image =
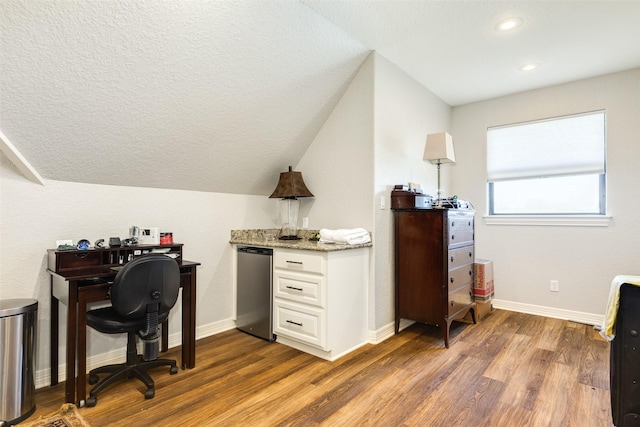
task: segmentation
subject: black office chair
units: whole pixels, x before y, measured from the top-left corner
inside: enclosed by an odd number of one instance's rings
[[[92,389],[86,403],[90,407],[96,405],[98,393],[120,379],[136,377],[146,385],[145,398],[150,399],[155,396],[154,382],[147,373],[148,369],[160,366],[170,366],[170,375],[178,372],[176,360],[158,359],[159,344],[158,325],[166,320],[170,310],[175,304],[178,296],[180,281],[180,273],[178,263],[173,259],[163,254],[148,254],[130,261],[117,273],[111,288],[111,302],[113,306],[87,311],[87,324],[100,332],[111,334],[128,333],[126,363],[109,365],[91,370],[89,374],[89,384],[96,384]],[[138,355],[136,345],[136,335],[143,339],[143,355]],[[97,374],[111,373],[100,381]]]

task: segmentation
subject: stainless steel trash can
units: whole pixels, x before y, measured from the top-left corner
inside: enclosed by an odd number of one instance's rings
[[[38,301],[34,299],[8,299],[10,300],[0,300],[0,426],[16,424],[29,417],[35,410],[35,361],[36,339],[37,311]]]

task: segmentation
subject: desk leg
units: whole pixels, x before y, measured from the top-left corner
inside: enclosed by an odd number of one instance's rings
[[[51,292],[50,309],[50,385],[58,385],[59,345],[59,302],[57,298],[53,296],[53,291]]]
[[[66,368],[65,391],[65,402],[70,403],[76,403],[75,395],[76,389],[76,374],[76,343],[77,337],[76,333],[77,315],[77,282],[69,281],[69,290],[67,312],[67,329],[66,344],[67,348],[66,355]]]
[[[86,352],[87,332],[86,328],[87,306],[86,296],[82,289],[78,289],[78,305],[77,324],[78,332],[77,365],[77,376],[76,380],[77,386],[77,398],[76,402],[80,403],[82,407],[86,398]]]
[[[194,267],[191,272],[190,279],[190,288],[188,306],[189,304],[189,336],[188,345],[189,349],[188,366],[190,368],[195,368],[195,356],[196,352],[195,348],[196,338],[196,268]]]
[[[195,341],[196,319],[196,269],[192,268],[188,277],[188,282],[183,281],[182,294],[182,358],[181,365],[183,369],[195,367]]]

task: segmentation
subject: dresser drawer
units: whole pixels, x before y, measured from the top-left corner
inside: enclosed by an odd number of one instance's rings
[[[276,271],[274,278],[274,293],[276,297],[283,298],[303,303],[315,305],[320,307],[324,306],[323,296],[324,278],[321,276],[305,274],[299,274],[292,272],[282,272]]]
[[[323,348],[325,344],[323,325],[324,325],[324,310],[307,306],[303,306],[275,299],[274,304],[274,334],[281,335],[309,344]]]
[[[455,249],[450,250],[448,256],[448,270],[452,270],[464,265],[469,264],[473,264],[474,260],[474,248],[473,244],[468,246],[462,247]]]
[[[451,232],[461,230],[474,228],[474,213],[465,211],[448,211],[448,228]]]
[[[449,271],[448,276],[448,289],[452,290],[457,289],[464,284],[472,282],[473,276],[473,264],[469,264]]]
[[[448,246],[458,246],[462,244],[468,244],[474,241],[474,234],[473,229],[462,229],[455,231],[449,231],[448,242]]]
[[[448,309],[449,317],[459,311],[473,302],[472,297],[472,292],[470,284],[469,286],[465,286],[449,294]]]
[[[324,258],[322,254],[313,253],[308,251],[291,251],[284,249],[276,249],[274,252],[274,267],[294,271],[307,272],[312,273],[323,274],[324,270]]]

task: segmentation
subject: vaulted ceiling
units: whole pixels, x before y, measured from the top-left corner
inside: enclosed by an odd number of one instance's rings
[[[136,2],[122,0],[88,1],[3,0],[0,4],[0,130],[44,179],[104,184],[265,195],[271,193],[280,172],[297,163],[370,52],[375,49],[452,106],[640,66],[640,1],[570,1],[338,1],[316,0]],[[494,28],[503,17],[518,16],[523,24],[508,34],[499,33]],[[518,68],[531,60],[540,66],[528,74]]]

